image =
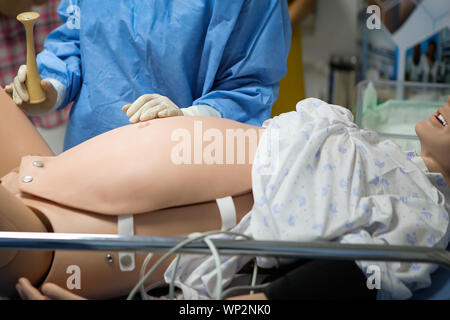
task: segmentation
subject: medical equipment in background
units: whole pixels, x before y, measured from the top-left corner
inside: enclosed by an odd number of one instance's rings
[[[348,55],[332,55],[330,59],[329,94],[329,103],[337,105],[352,107],[355,105],[356,98],[355,87],[357,76],[357,72],[358,60],[356,56]]]
[[[376,81],[366,81],[360,82],[357,86],[357,98],[356,123],[361,129],[365,129],[377,132],[381,139],[389,139],[395,143],[404,151],[415,151],[418,155],[420,152],[420,142],[415,132],[415,125],[419,122],[429,119],[429,115],[435,113],[439,107],[445,105],[450,94],[450,85],[444,84],[433,84],[414,82]]]
[[[380,10],[381,23],[379,27],[370,25],[370,15],[366,7],[360,12],[359,17],[361,53],[361,68],[363,79],[371,80],[375,74],[381,80],[412,81],[423,81],[419,80],[409,79],[408,70],[410,66],[410,59],[415,46],[420,46],[420,55],[425,55],[431,39],[435,41],[435,64],[432,82],[449,83],[450,76],[449,72],[448,59],[450,24],[450,2],[446,0],[389,0],[381,1],[375,0]],[[421,77],[425,82],[429,81],[428,76]]]
[[[34,37],[33,33],[34,25],[36,21],[40,16],[40,14],[36,12],[25,12],[17,15],[17,20],[21,22],[24,26],[26,31],[26,39],[27,61],[27,71],[26,84],[29,95],[29,104],[37,104],[43,102],[46,98],[45,93],[41,86],[41,77],[40,77],[37,65],[36,58],[34,43]]]

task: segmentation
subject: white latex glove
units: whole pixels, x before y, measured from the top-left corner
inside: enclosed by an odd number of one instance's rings
[[[26,65],[21,65],[16,76],[11,84],[10,84],[5,87],[5,91],[11,96],[16,105],[20,107],[24,112],[31,116],[39,116],[47,113],[51,111],[57,102],[57,98],[58,94],[51,82],[45,79],[41,81],[41,85],[46,95],[46,100],[38,104],[28,104],[29,96],[27,88],[25,83],[27,74],[27,69]]]
[[[164,96],[157,94],[145,94],[140,97],[132,104],[125,105],[122,109],[130,119],[129,118],[130,123],[136,123],[140,121],[145,121],[157,118],[162,118],[176,116],[183,116],[183,113],[180,108],[176,105],[168,98]]]

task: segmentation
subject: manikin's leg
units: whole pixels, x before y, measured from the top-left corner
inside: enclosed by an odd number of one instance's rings
[[[53,154],[51,150],[24,113],[19,109],[5,92],[0,87],[0,178],[4,175],[20,165],[20,160],[22,156],[33,154],[47,155],[49,156]],[[12,294],[17,276],[22,275],[28,277],[35,283],[41,282],[48,271],[53,253],[41,251],[13,251],[5,250],[0,252],[0,285],[6,290],[6,294]],[[17,198],[12,195],[0,184],[0,231],[11,231],[48,232],[47,228],[41,220]]]
[[[114,252],[109,253],[115,262],[109,265],[105,259],[108,253],[84,251],[59,251],[52,253],[40,251],[32,251],[20,252],[5,250],[0,250],[0,296],[10,296],[14,291],[14,286],[20,277],[27,277],[34,286],[39,286],[43,281],[57,284],[63,288],[67,288],[68,273],[67,268],[74,265],[79,267],[81,271],[82,286],[78,288],[70,288],[72,293],[91,299],[103,299],[114,298],[126,295],[139,279],[139,271],[146,254],[136,254],[136,268],[130,272],[120,272],[118,254]],[[54,224],[60,229],[55,232],[117,234],[117,217],[104,215],[85,213],[65,207],[60,207],[42,200],[37,199],[30,203],[31,211],[22,201],[0,185],[0,231],[40,232],[52,232]],[[205,203],[165,209],[145,214],[135,215],[134,224],[134,233],[139,236],[153,236],[158,237],[185,236],[194,232],[206,232],[212,230],[220,230],[221,226],[220,212],[214,201]],[[232,198],[236,208],[236,221],[240,221],[244,215],[250,211],[253,204],[252,193]],[[148,281],[146,285],[160,282],[163,278],[163,273],[173,258],[172,256],[160,266]],[[42,201],[41,209],[50,208],[53,212],[38,211],[32,204]],[[160,258],[162,254],[155,254],[148,264],[149,268]]]
[[[14,286],[18,277],[23,276],[29,278],[32,283],[37,283],[41,282],[47,273],[51,264],[52,256],[52,252],[38,251],[22,251],[2,250],[0,253],[0,280],[1,294],[8,296],[14,294]],[[17,198],[11,194],[0,184],[0,231],[19,232],[17,231],[38,232],[48,232],[47,228],[37,215],[28,208]]]
[[[44,140],[39,134],[36,129],[26,116],[15,104],[5,92],[0,87],[0,178],[19,165],[21,157],[26,155],[37,154],[44,156],[51,156],[53,153]]]

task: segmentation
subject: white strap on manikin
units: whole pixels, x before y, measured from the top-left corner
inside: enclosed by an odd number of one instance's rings
[[[118,216],[118,234],[124,236],[134,236],[134,222],[133,215],[126,215],[124,216]],[[119,258],[120,270],[124,272],[131,271],[135,269],[135,252],[119,252]]]
[[[235,206],[233,200],[231,196],[227,196],[227,197],[216,199],[216,202],[218,206],[221,215],[222,225],[222,231],[230,229],[236,225],[236,211]]]

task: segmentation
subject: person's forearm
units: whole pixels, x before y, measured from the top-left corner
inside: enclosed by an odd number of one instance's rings
[[[289,7],[289,12],[292,28],[294,29],[306,19],[314,10],[316,6],[317,1],[315,0],[295,0]]]

